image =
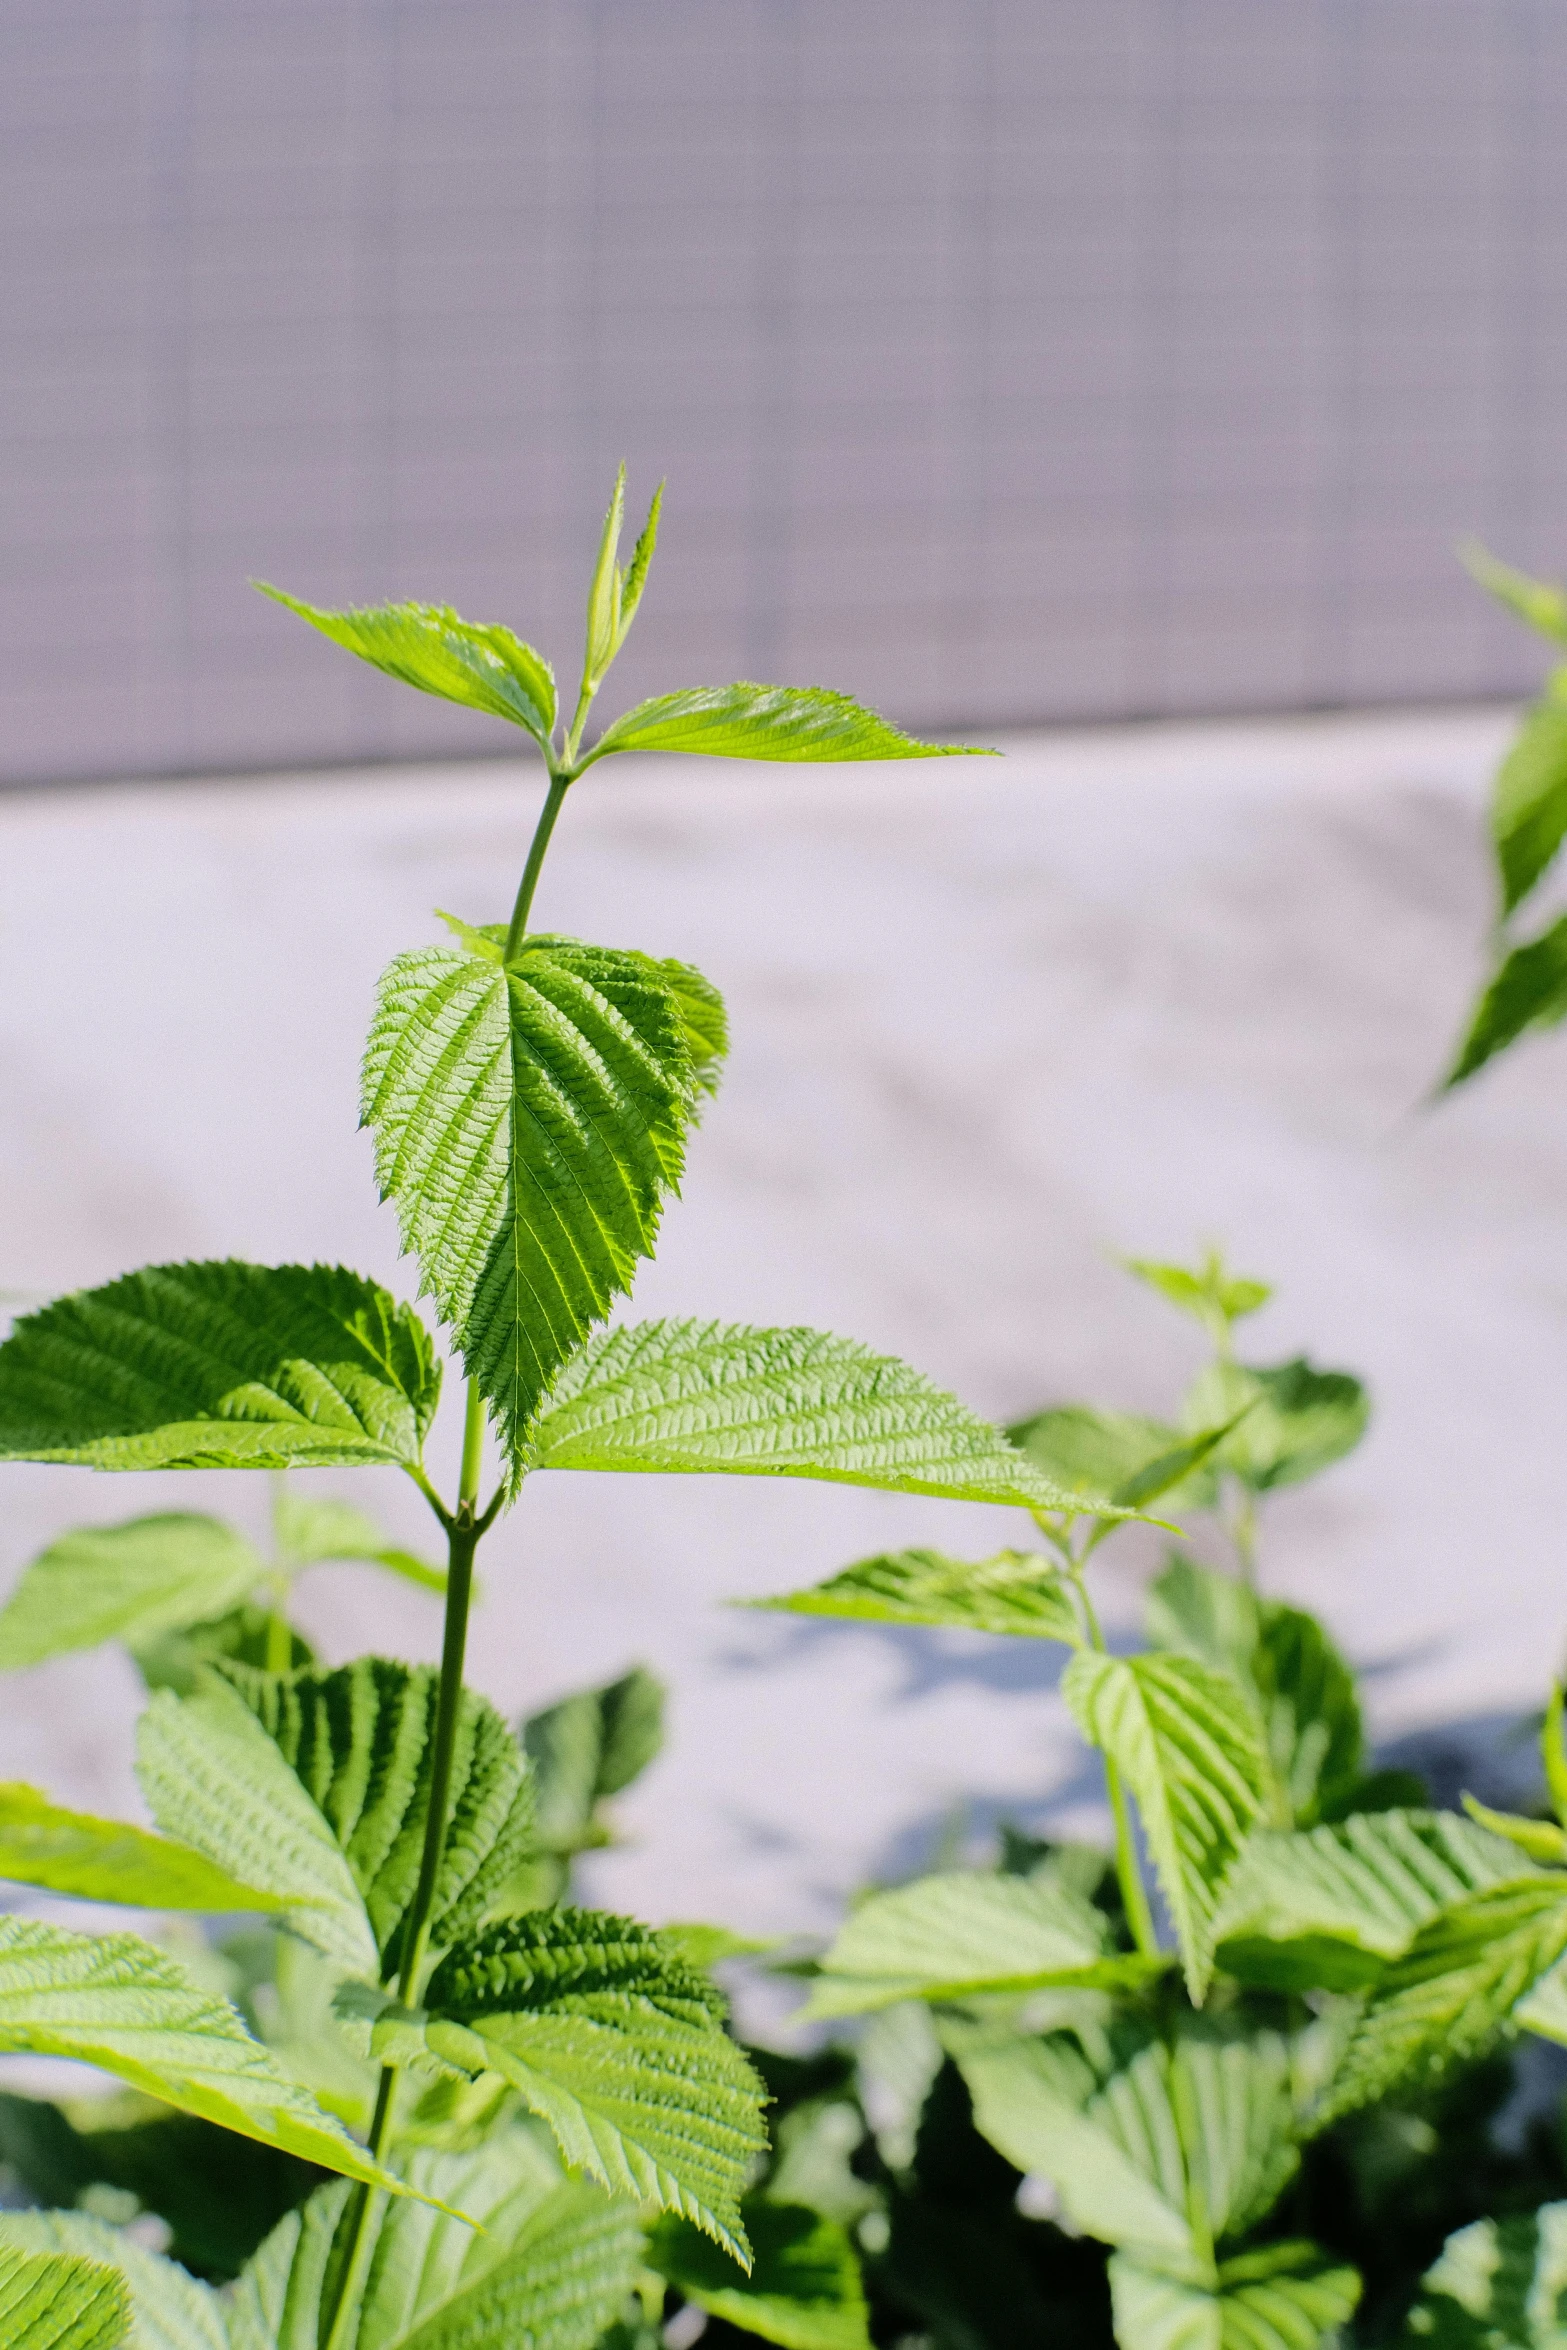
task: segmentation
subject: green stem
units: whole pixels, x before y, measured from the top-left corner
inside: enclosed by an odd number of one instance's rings
[[[1241,1572],[1241,1579],[1248,1589],[1255,1590],[1257,1582],[1256,1547],[1256,1528],[1257,1516],[1254,1496],[1243,1488],[1231,1530]]]
[[[569,772],[552,771],[548,793],[534,832],[514,906],[505,948],[505,960],[509,963],[516,955],[526,934],[533,898],[549,841],[572,779]]]
[[[274,1605],[268,1612],[265,1650],[266,1670],[271,1673],[284,1673],[288,1671],[292,1660],[293,1648],[292,1630],[286,1617],[280,1608]]]
[[[427,1951],[434,1898],[446,1842],[455,1746],[463,1689],[463,1671],[475,1552],[480,1538],[477,1504],[485,1420],[484,1398],[475,1381],[468,1382],[459,1495],[455,1514],[448,1513],[448,1564],[442,1656],[433,1738],[432,1772],[419,1877],[407,1917],[398,1981],[398,1996],[405,2007],[414,2005]],[[321,2338],[322,2350],[343,2350],[370,2254],[370,2217],[380,2190],[361,2185],[350,2208],[347,2251],[332,2300],[330,2320]],[[398,2076],[397,2067],[382,2068],[368,2144],[373,2159],[381,2162],[391,2135]]]
[[[1156,1959],[1160,1954],[1150,1903],[1138,1861],[1127,1797],[1118,1766],[1107,1753],[1104,1757],[1108,1798],[1114,1823],[1117,1879],[1134,1944],[1141,1955]],[[1106,1654],[1106,1643],[1079,1564],[1074,1564],[1073,1579],[1093,1649]]]

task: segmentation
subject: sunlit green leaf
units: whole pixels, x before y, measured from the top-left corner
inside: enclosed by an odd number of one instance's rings
[[[28,1566],[0,1614],[0,1669],[16,1669],[66,1651],[90,1648],[113,1638],[134,1646],[201,1620],[223,1615],[242,1602],[265,1571],[265,1562],[241,1535],[218,1519],[193,1514],[167,1513],[108,1527],[81,1527],[57,1539]]]
[[[1226,1362],[1214,1363],[1192,1387],[1182,1412],[1187,1426],[1205,1431],[1233,1418],[1237,1423],[1212,1455],[1214,1468],[1230,1473],[1257,1493],[1308,1480],[1348,1453],[1363,1439],[1371,1408],[1364,1386],[1349,1373],[1317,1370],[1301,1357],[1273,1367],[1248,1367]]]
[[[1491,826],[1502,885],[1504,915],[1510,915],[1539,882],[1554,860],[1567,830],[1567,699],[1547,698],[1530,709],[1496,776],[1492,795]]]
[[[378,1183],[396,1206],[403,1245],[418,1258],[423,1289],[434,1298],[513,1458],[545,1388],[651,1252],[665,1198],[679,1186],[686,1135],[721,1052],[722,1026],[713,991],[696,977],[642,956],[534,934],[504,968],[500,928],[397,957],[381,978],[363,1073],[362,1118],[375,1132]]]
[[[1362,2283],[1356,2269],[1309,2241],[1289,2241],[1241,2255],[1219,2265],[1212,2288],[1180,2281],[1118,2253],[1108,2264],[1116,2339],[1122,2350],[1315,2350],[1349,2321],[1359,2301]]]
[[[419,1318],[375,1283],[335,1266],[260,1267],[230,1260],[155,1266],[60,1300],[18,1321],[0,1351],[0,1458],[79,1462],[108,1470],[417,1463],[439,1392],[439,1366]]]
[[[860,1561],[818,1586],[781,1596],[744,1603],[760,1608],[857,1621],[926,1626],[1043,1638],[1079,1646],[1084,1637],[1064,1574],[1041,1554],[1006,1551],[972,1565],[929,1550],[909,1550]]]
[[[846,696],[823,689],[782,687],[739,681],[732,685],[665,694],[643,703],[613,722],[595,744],[593,754],[658,751],[775,761],[849,761],[902,759],[967,754],[970,746],[928,744],[914,739]]]
[[[370,1517],[350,1504],[334,1497],[306,1496],[287,1484],[281,1486],[274,1503],[274,1533],[280,1565],[293,1572],[322,1561],[361,1561],[375,1564],[421,1587],[439,1593],[445,1590],[445,1572],[390,1541]]]
[[[1557,2350],[1567,2329],[1567,2202],[1554,2202],[1533,2211],[1481,2219],[1451,2235],[1423,2279],[1420,2294],[1406,2318],[1405,2345],[1430,2344],[1430,2350]]]
[[[284,1906],[278,1897],[236,1879],[193,1848],[127,1824],[62,1809],[29,1785],[0,1784],[0,1878],[94,1901],[155,1909],[211,1912],[264,1910]]]
[[[700,2309],[788,2350],[871,2350],[867,2312],[858,2259],[845,2228],[816,2211],[754,2195],[746,2199],[742,2210],[754,2257],[750,2275],[687,2221],[667,2216],[658,2221],[647,2242],[647,2262]]]
[[[807,1329],[760,1329],[714,1322],[674,1321],[621,1326],[591,1340],[560,1374],[530,1438],[528,1466],[542,1468],[796,1476],[1041,1509],[1076,1505],[989,1425],[905,1364],[846,1339]]]
[[[0,2220],[0,2338],[9,2350],[114,2350],[126,2340],[130,2319],[129,2303],[122,2281],[114,2269],[80,2258],[21,2254],[3,2240],[5,2223]]]
[[[1110,1412],[1086,1405],[1068,1405],[1038,1412],[1008,1428],[1007,1438],[1059,1486],[1088,1504],[1112,1498],[1117,1489],[1183,1444],[1182,1433],[1168,1424],[1137,1415]]]
[[[1235,1322],[1260,1309],[1273,1296],[1272,1286],[1251,1277],[1231,1275],[1219,1251],[1210,1248],[1195,1269],[1157,1260],[1131,1258],[1124,1260],[1127,1269],[1177,1308],[1201,1323],[1217,1339]]]
[[[1456,1086],[1529,1030],[1556,1026],[1567,1014],[1567,915],[1562,916],[1537,938],[1507,952],[1480,995],[1467,1033],[1443,1082],[1446,1088]]]
[[[382,671],[427,693],[506,719],[528,731],[543,747],[548,741],[556,719],[555,681],[549,663],[502,625],[466,623],[450,608],[409,602],[337,611],[318,608],[258,580],[259,591],[298,615],[331,639]]]
[[[228,2350],[219,2297],[174,2262],[146,2249],[124,2230],[77,2211],[31,2211],[0,2217],[0,2262],[11,2251],[37,2256],[64,2255],[69,2262],[90,2261],[114,2278],[125,2300],[129,2321],[126,2350]],[[9,2334],[0,2331],[6,2350],[16,2350]]]

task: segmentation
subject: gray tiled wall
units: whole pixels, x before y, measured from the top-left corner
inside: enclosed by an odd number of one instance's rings
[[[616,695],[742,673],[839,684],[921,723],[979,727],[1030,720],[1512,692],[1538,674],[1538,654],[1467,585],[1451,550],[1473,532],[1524,565],[1566,564],[1567,14],[1559,0],[1,0],[0,299],[0,727],[11,776],[150,771],[494,746],[495,728],[386,685],[247,592],[258,573],[322,601],[415,593],[519,625],[571,665],[592,530],[621,454],[640,493],[669,474],[667,541]]]

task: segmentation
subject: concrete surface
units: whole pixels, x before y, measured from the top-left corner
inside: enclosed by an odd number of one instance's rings
[[[735,1053],[634,1309],[825,1323],[904,1354],[996,1416],[1076,1395],[1159,1410],[1196,1366],[1197,1337],[1115,1268],[1114,1251],[1185,1252],[1212,1235],[1280,1292],[1247,1333],[1258,1360],[1303,1348],[1369,1378],[1377,1417],[1363,1452],[1310,1491],[1277,1499],[1264,1526],[1266,1582],[1320,1608],[1369,1665],[1378,1732],[1393,1737],[1452,1714],[1502,1716],[1537,1699],[1567,1623],[1560,1501],[1567,1422],[1567,1139],[1560,1045],[1539,1043],[1440,1111],[1421,1110],[1476,980],[1490,896],[1479,822],[1483,783],[1511,720],[1483,712],[1049,736],[1010,742],[1005,761],[817,773],[667,762],[594,771],[567,810],[537,908],[549,926],[697,960],[729,995]],[[42,1295],[184,1253],[336,1257],[411,1290],[354,1121],[356,1065],[373,976],[392,951],[431,936],[433,905],[489,920],[506,908],[539,789],[534,774],[498,765],[18,796],[0,801],[0,1285]],[[980,1552],[1027,1530],[998,1513],[798,1484],[540,1477],[488,1548],[473,1677],[511,1712],[645,1658],[674,1689],[670,1749],[622,1813],[630,1842],[592,1865],[596,1896],[655,1917],[710,1915],[759,1930],[819,1926],[861,1875],[923,1857],[953,1812],[1088,1821],[1096,1801],[1034,1645],[812,1625],[730,1612],[723,1601],[814,1580],[875,1547],[913,1540]],[[127,1666],[110,1655],[62,1661],[0,1687],[0,1768],[94,1805],[133,1803],[127,1760],[136,1693]],[[132,1478],[7,1468],[1,1578],[65,1524],[172,1506],[224,1510],[260,1531],[267,1481],[239,1475]],[[313,1574],[304,1610],[327,1652],[435,1653],[434,1603],[356,1568]],[[424,1541],[424,1504],[396,1474],[317,1474]],[[1157,1546],[1134,1535],[1105,1555],[1099,1582],[1110,1617],[1128,1627]]]

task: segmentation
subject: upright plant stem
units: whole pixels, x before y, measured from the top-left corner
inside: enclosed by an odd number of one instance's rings
[[[515,901],[504,953],[508,962],[516,955],[525,936],[533,898],[549,841],[571,780],[570,775],[552,772],[548,793],[535,830]]]
[[[463,1672],[475,1553],[480,1535],[478,1504],[485,1418],[484,1398],[475,1380],[468,1383],[457,1509],[450,1520],[443,1646],[433,1738],[432,1771],[419,1879],[407,1917],[398,1980],[398,1996],[406,2006],[415,2003],[428,1945],[431,1916],[446,1840],[455,1742],[463,1690]],[[381,2191],[360,2185],[349,2208],[347,2247],[325,2332],[320,2335],[320,2350],[345,2350],[371,2252],[370,2216]],[[371,2158],[382,2161],[392,2133],[398,2074],[395,2066],[382,2069],[368,2141]]]

